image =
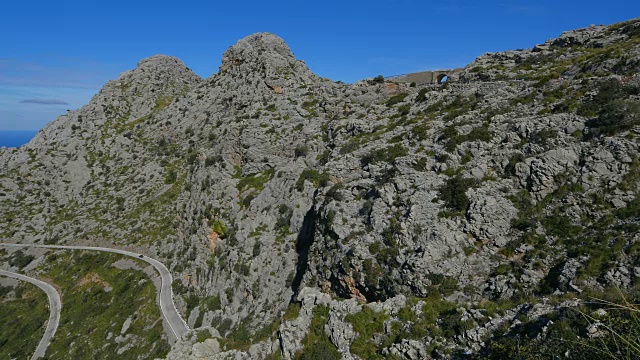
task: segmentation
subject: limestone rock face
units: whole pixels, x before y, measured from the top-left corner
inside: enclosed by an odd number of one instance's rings
[[[107,83],[90,103],[53,121],[28,144],[18,149],[0,149],[0,241],[74,244],[78,243],[135,248],[166,263],[173,273],[175,301],[194,331],[175,345],[169,359],[294,357],[314,340],[333,345],[344,359],[361,359],[368,345],[379,355],[416,359],[482,351],[487,345],[483,341],[502,329],[514,329],[527,315],[532,321],[559,308],[547,303],[546,296],[579,295],[584,288],[631,287],[639,276],[637,246],[640,132],[639,21],[577,30],[529,49],[482,55],[447,84],[418,86],[372,80],[346,84],[319,77],[295,57],[282,39],[267,32],[244,37],[224,53],[219,71],[203,80],[176,58],[159,55],[142,60],[136,68]],[[378,322],[370,343],[363,343],[358,314],[367,314]],[[197,329],[211,329],[211,339],[197,343]],[[514,305],[497,313],[485,304],[494,302]],[[231,341],[251,339],[249,344]]]

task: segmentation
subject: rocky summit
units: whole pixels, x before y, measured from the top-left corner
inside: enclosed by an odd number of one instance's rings
[[[571,358],[640,357],[636,341],[640,333],[634,303],[640,298],[640,19],[607,26],[594,26],[569,32],[528,49],[484,54],[463,69],[431,83],[417,84],[379,77],[346,84],[319,77],[294,56],[282,38],[262,32],[240,40],[223,54],[219,72],[202,80],[176,58],[159,55],[142,60],[136,68],[107,83],[88,105],[57,118],[24,147],[0,149],[0,242],[103,246],[138,250],[165,263],[173,275],[174,301],[191,329],[166,355],[168,359],[285,359]]]

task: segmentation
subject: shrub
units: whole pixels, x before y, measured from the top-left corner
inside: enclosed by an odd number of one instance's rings
[[[408,95],[408,93],[402,92],[404,93],[400,93],[393,96],[385,103],[387,107],[391,107],[396,104],[402,102]]]
[[[210,220],[209,224],[210,224],[212,231],[216,232],[219,236],[221,238],[225,238],[225,236],[227,232],[227,228],[225,224],[220,220]]]
[[[303,157],[307,156],[310,150],[310,147],[306,144],[298,144],[295,149],[294,154],[295,152],[295,157]]]
[[[398,114],[400,114],[402,116],[409,114],[409,113],[411,109],[411,105],[409,104],[405,104],[398,107]]]
[[[242,177],[236,186],[239,192],[241,192],[248,188],[253,188],[259,192],[263,190],[265,185],[273,176],[275,172],[274,168],[270,168],[262,172],[250,174],[244,177]]]
[[[487,142],[491,141],[494,135],[488,128],[488,124],[483,124],[483,125],[472,129],[468,134],[464,135],[460,135],[454,125],[446,127],[441,135],[438,139],[438,141],[445,141],[444,145],[446,150],[450,152],[454,151],[457,145],[469,141],[480,141]]]
[[[370,83],[373,84],[383,84],[385,81],[384,76],[380,75],[378,75],[372,79]]]
[[[17,250],[12,256],[9,262],[10,266],[19,268],[20,269],[24,268],[26,266],[34,260],[35,258],[34,256],[25,254],[22,250]]]
[[[619,80],[614,79],[610,79],[599,84],[597,90],[597,94],[578,108],[578,114],[593,118],[585,123],[589,129],[589,133],[587,137],[590,138],[600,135],[613,135],[630,129],[635,126],[640,125],[640,105],[637,101],[628,99],[629,95],[638,95],[640,91],[639,87],[623,85]]]
[[[487,342],[487,347],[480,352],[484,355],[478,359],[509,359],[516,358],[525,360],[558,358],[558,354],[571,354],[567,358],[591,360],[600,359],[640,359],[640,310],[636,304],[637,297],[629,295],[629,299],[617,289],[603,294],[590,295],[590,299],[576,308],[564,308],[534,320],[509,328],[506,332],[495,337]],[[586,331],[591,326],[597,330],[595,337]],[[606,309],[606,315],[602,316],[597,313],[598,309]],[[540,326],[544,320],[546,325]]]
[[[419,91],[415,101],[416,103],[420,103],[426,101],[426,95],[428,91],[426,88],[423,88],[419,90]]]
[[[408,155],[408,149],[399,143],[394,145],[386,148],[382,148],[374,150],[361,158],[361,163],[363,167],[369,164],[382,162],[389,163],[393,163],[399,157]]]
[[[328,183],[329,179],[329,175],[325,172],[321,173],[316,170],[308,169],[303,170],[298,179],[295,186],[298,191],[304,191],[304,182],[309,181],[316,187],[324,186]]]
[[[536,132],[535,133],[531,135],[529,142],[538,144],[542,146],[546,146],[551,139],[557,138],[558,133],[556,129],[551,129],[547,128]]]
[[[517,153],[510,158],[508,164],[505,166],[504,171],[504,175],[507,176],[515,176],[516,174],[516,165],[519,163],[523,162],[525,159],[524,155],[520,153]]]
[[[210,338],[211,338],[211,335],[209,331],[207,330],[200,330],[202,331],[198,331],[197,336],[196,342],[199,343],[201,343]]]
[[[477,185],[477,180],[470,178],[463,178],[460,174],[449,178],[444,185],[439,188],[439,198],[444,201],[447,208],[455,211],[462,212],[466,210],[469,204],[469,200],[465,193],[470,188]]]
[[[281,204],[278,208],[279,216],[276,220],[276,224],[275,225],[274,230],[279,230],[283,232],[289,231],[288,230],[293,212],[294,211],[285,204]]]
[[[376,344],[373,340],[373,335],[383,333],[384,329],[384,322],[388,320],[389,316],[383,312],[377,313],[367,306],[364,306],[360,312],[354,314],[350,314],[345,317],[345,321],[352,324],[354,331],[358,332],[358,337],[352,342],[350,349],[352,353],[364,359],[368,359],[377,355],[377,348]]]
[[[301,353],[296,354],[295,358],[301,360],[338,360],[342,358],[341,354],[331,342],[325,332],[324,327],[328,320],[329,308],[325,305],[320,305],[313,309],[313,317],[311,321],[309,333],[307,335],[303,340],[304,347]]]
[[[174,184],[177,179],[177,171],[174,169],[172,168],[168,170],[166,175],[165,176],[165,184]]]
[[[260,255],[261,251],[261,244],[259,240],[256,240],[253,247],[252,253],[254,257],[256,257]]]
[[[290,303],[287,308],[282,318],[283,320],[287,321],[291,321],[297,319],[299,315],[301,309],[301,305],[298,303]]]
[[[422,172],[427,170],[427,168],[428,158],[424,157],[423,158],[419,158],[412,166],[416,171],[420,171]]]
[[[205,309],[209,311],[214,311],[219,310],[222,308],[219,294],[215,296],[211,296],[203,298],[202,302]]]
[[[340,202],[340,201],[344,200],[344,196],[340,190],[343,188],[343,184],[335,184],[327,191],[326,196],[327,198],[331,198],[336,201]]]
[[[422,123],[414,126],[411,131],[416,140],[421,141],[427,139],[427,133],[430,127],[426,124]]]

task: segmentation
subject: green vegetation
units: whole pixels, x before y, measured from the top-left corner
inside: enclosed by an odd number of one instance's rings
[[[591,98],[578,108],[578,114],[593,118],[586,123],[589,129],[588,138],[592,138],[601,135],[609,136],[626,131],[640,124],[640,101],[629,99],[630,96],[635,96],[640,95],[640,87],[628,85],[623,85],[618,79],[610,79],[600,83],[597,88],[597,94]]]
[[[44,333],[45,323],[49,317],[48,302],[46,294],[34,285],[27,283],[20,282],[10,294],[11,287],[0,287],[0,332],[0,359],[27,359],[31,357]]]
[[[199,330],[197,334],[196,343],[201,343],[210,338],[211,338],[211,334],[210,334],[209,330]]]
[[[248,208],[251,202],[264,188],[267,182],[273,178],[275,171],[272,167],[262,172],[251,174],[241,178],[236,187],[241,195],[241,203],[243,207]],[[247,192],[242,198],[242,194],[249,189],[253,189]]]
[[[170,96],[159,96],[155,101],[155,106],[153,109],[154,112],[162,109],[166,107],[172,103],[174,99]]]
[[[374,79],[367,81],[371,84],[383,84],[385,81],[384,77],[381,75],[379,75],[373,78]]]
[[[161,316],[156,303],[156,290],[152,283],[142,271],[134,270],[121,270],[111,264],[122,257],[112,254],[74,251],[52,253],[41,267],[44,276],[51,279],[61,291],[64,303],[61,314],[60,326],[47,352],[48,358],[101,359],[142,358],[155,358],[165,356],[169,348],[162,326]],[[121,354],[117,354],[117,350],[121,347],[109,333],[120,334],[128,318],[131,322],[125,334],[135,334],[135,345]],[[78,338],[78,334],[83,334],[82,339]]]
[[[413,169],[423,172],[427,170],[427,164],[429,160],[428,158],[424,157],[417,159],[415,163],[416,164],[412,164]]]
[[[365,155],[361,159],[361,163],[364,167],[369,164],[381,163],[394,163],[397,158],[408,155],[408,149],[400,144],[396,144],[388,147],[376,149]]]
[[[275,335],[281,323],[280,319],[276,319],[260,328],[255,330],[252,335],[250,320],[244,320],[231,329],[231,322],[227,319],[220,325],[216,327],[224,337],[218,341],[223,349],[234,349],[243,351],[247,351],[252,344],[264,341],[270,338],[275,340]]]
[[[283,316],[283,320],[285,321],[289,321],[294,320],[298,318],[301,308],[300,304],[293,302],[289,304],[285,313]]]
[[[362,312],[346,315],[345,321],[352,324],[358,335],[351,345],[350,351],[363,359],[385,359],[382,353],[383,349],[407,339],[416,340],[421,340],[428,336],[432,338],[451,338],[457,335],[461,335],[469,329],[473,328],[475,324],[473,320],[462,320],[462,315],[457,309],[459,305],[453,302],[443,300],[437,286],[431,286],[428,291],[430,295],[426,298],[418,298],[412,297],[408,299],[406,306],[398,311],[397,317],[393,318],[383,312],[377,313],[367,306],[363,306]],[[432,344],[427,349],[428,353],[432,353],[436,346]],[[422,302],[419,314],[413,310]]]
[[[535,250],[527,254],[527,261],[533,262],[537,258],[543,259],[551,255],[553,259],[551,269],[538,290],[542,295],[554,292],[557,287],[558,272],[553,269],[561,268],[567,257],[562,256],[555,258],[553,249],[563,249],[568,257],[580,259],[582,264],[578,271],[578,280],[602,276],[612,265],[624,257],[637,259],[640,254],[628,234],[639,231],[640,227],[637,223],[637,215],[640,211],[640,196],[628,202],[625,207],[613,209],[602,198],[617,188],[637,191],[637,177],[640,161],[635,159],[628,173],[617,187],[606,189],[604,194],[596,194],[582,202],[580,206],[589,211],[593,215],[579,218],[566,216],[564,199],[573,194],[581,194],[584,190],[580,184],[566,182],[568,175],[556,175],[557,189],[535,204],[526,189],[508,197],[519,211],[517,216],[511,223],[512,228],[521,232],[519,238],[510,242],[502,250],[502,254],[508,257],[512,256],[515,249],[524,243],[535,246]]]
[[[214,296],[209,296],[203,297],[199,300],[204,310],[209,311],[214,311],[222,309],[220,297],[221,296],[218,295]]]
[[[309,145],[305,144],[298,144],[296,147],[294,153],[296,158],[297,157],[303,157],[307,156],[310,150],[310,149]]]
[[[9,261],[9,265],[13,267],[17,267],[20,269],[24,268],[26,266],[33,261],[35,257],[34,256],[25,254],[22,250],[17,250],[17,251],[13,253]]]
[[[525,322],[505,331],[490,341],[481,359],[520,359],[529,360],[545,358],[554,358],[561,354],[568,354],[567,358],[591,360],[610,359],[640,359],[640,310],[638,306],[637,287],[632,292],[626,295],[615,289],[599,293],[585,294],[581,297],[590,298],[577,308],[565,308],[543,316],[535,321]],[[587,329],[592,329],[591,337]]]
[[[431,273],[426,277],[430,280],[432,288],[437,289],[437,293],[444,295],[444,296],[448,296],[458,289],[458,282],[455,278],[447,276],[437,273]]]
[[[468,134],[464,135],[458,133],[455,125],[451,125],[445,128],[438,140],[445,142],[445,149],[449,152],[453,152],[458,145],[468,141],[477,141],[488,142],[492,140],[494,135],[489,129],[486,123],[481,126],[473,128]]]
[[[210,221],[209,219],[209,224],[211,227],[212,231],[216,232],[221,238],[224,238],[227,232],[227,227],[222,220],[215,219],[211,219]]]
[[[140,203],[129,212],[118,212],[119,218],[113,225],[129,231],[127,239],[131,242],[136,243],[149,243],[161,240],[176,233],[176,229],[174,225],[176,208],[174,206],[175,202],[182,190],[186,175],[180,175],[177,179],[170,187],[158,195],[146,201]]]
[[[312,100],[303,102],[302,104],[302,108],[308,112],[307,118],[316,117],[318,116],[316,109],[319,102],[316,98]]]
[[[329,308],[325,305],[320,305],[313,309],[313,317],[311,323],[309,332],[302,342],[304,347],[301,352],[296,353],[295,360],[338,360],[342,357],[340,353],[337,349],[331,342],[325,332],[324,327],[328,320]]]
[[[445,207],[457,213],[463,213],[469,205],[469,200],[465,193],[468,189],[477,185],[477,180],[470,178],[464,178],[459,174],[447,179],[446,183],[439,188],[439,198],[445,202]]]
[[[263,172],[251,174],[241,178],[236,186],[239,192],[242,192],[248,188],[252,188],[259,192],[263,190],[266,183],[272,178],[274,174],[274,170],[271,168]]]
[[[427,99],[426,95],[428,91],[427,88],[424,88],[420,89],[416,98],[416,103],[420,103],[426,101]]]
[[[385,105],[388,107],[392,107],[392,106],[401,102],[408,96],[408,93],[402,92],[404,93],[400,93],[393,96],[388,100],[386,101]]]
[[[354,329],[358,334],[357,338],[352,343],[349,350],[354,354],[364,359],[371,359],[376,357],[377,347],[373,337],[374,334],[383,333],[384,329],[384,322],[389,320],[389,316],[383,312],[377,313],[367,306],[364,306],[360,312],[354,314],[350,314],[345,317],[345,321],[352,324]]]
[[[459,116],[466,114],[478,108],[480,100],[475,94],[468,97],[464,97],[458,94],[451,102],[447,103],[443,101],[436,102],[425,109],[425,113],[442,114],[443,116],[443,120],[448,121],[453,120]]]
[[[329,174],[325,172],[320,173],[316,170],[308,169],[304,169],[300,175],[295,185],[296,189],[300,191],[304,190],[304,184],[306,180],[312,183],[314,187],[321,187],[326,186],[329,180]]]

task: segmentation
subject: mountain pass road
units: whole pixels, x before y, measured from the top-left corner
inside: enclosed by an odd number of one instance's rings
[[[100,247],[80,246],[47,245],[33,244],[16,244],[0,243],[0,246],[7,247],[31,247],[66,250],[82,250],[110,252],[133,257],[151,264],[159,272],[161,279],[161,285],[158,294],[158,302],[161,312],[166,324],[170,330],[169,334],[171,343],[180,338],[190,329],[177,310],[173,301],[171,284],[172,280],[171,274],[164,264],[157,260],[140,254],[118,249]]]

